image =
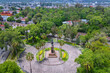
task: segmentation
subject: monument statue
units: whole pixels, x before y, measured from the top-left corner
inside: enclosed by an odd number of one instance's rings
[[[54,50],[53,40],[52,39],[51,45],[52,45],[51,49],[51,53],[52,53],[56,52]]]
[[[55,53],[54,47],[53,38],[51,44],[52,45],[51,50],[51,52],[49,54],[49,58],[57,58],[56,51]]]

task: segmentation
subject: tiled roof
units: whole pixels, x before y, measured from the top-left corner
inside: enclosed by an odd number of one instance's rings
[[[110,37],[107,37],[108,40],[110,40]]]
[[[65,21],[62,23],[66,24],[73,25],[72,21]]]
[[[28,18],[26,17],[25,17],[20,20],[23,21],[24,21]]]
[[[4,27],[6,25],[1,25],[0,23],[0,27]]]
[[[12,11],[3,11],[5,12],[1,12],[0,15],[3,16],[12,16]]]
[[[75,20],[72,22],[80,22],[80,20]]]
[[[17,12],[20,12],[18,9]]]

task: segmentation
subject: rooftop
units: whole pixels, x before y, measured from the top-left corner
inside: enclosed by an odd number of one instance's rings
[[[12,11],[4,11],[0,13],[1,16],[12,16]]]
[[[5,25],[0,24],[0,27],[5,27]]]
[[[26,17],[25,17],[20,20],[23,21],[24,21],[28,18]]]

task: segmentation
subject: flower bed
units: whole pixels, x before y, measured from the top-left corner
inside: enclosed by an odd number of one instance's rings
[[[45,57],[45,50],[40,50],[36,55],[37,62],[38,61],[43,61],[43,60]]]
[[[68,53],[64,50],[62,48],[63,56],[62,54],[62,59],[63,61],[67,61],[69,57]]]
[[[45,57],[45,51],[49,51],[52,49],[50,48],[45,48],[45,50],[44,49],[39,51],[36,55],[36,58],[38,62],[43,61]],[[61,52],[59,48],[54,48],[55,51],[59,51],[60,55],[60,57],[63,61],[67,61],[69,57],[68,53],[64,50],[62,49],[61,48]]]

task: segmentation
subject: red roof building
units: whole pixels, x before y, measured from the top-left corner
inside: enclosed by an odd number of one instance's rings
[[[0,27],[3,31],[5,29],[5,25],[1,25],[0,23]]]
[[[0,15],[3,16],[12,16],[12,11],[3,11],[5,12],[1,12]]]
[[[26,17],[25,17],[20,20],[23,21],[24,21],[28,18]]]
[[[72,22],[80,22],[80,20],[75,20]]]
[[[94,6],[90,6],[88,7],[92,7]]]
[[[110,37],[107,37],[107,40],[110,41]]]
[[[82,21],[78,20],[71,21],[73,22],[73,25],[80,25],[78,24]]]
[[[72,21],[64,21],[63,24],[69,24],[71,27],[73,25]]]
[[[20,11],[18,10],[15,11],[18,13],[20,13]]]
[[[6,25],[1,25],[0,23],[0,27],[4,27]]]

